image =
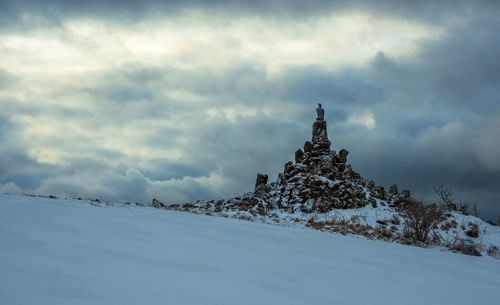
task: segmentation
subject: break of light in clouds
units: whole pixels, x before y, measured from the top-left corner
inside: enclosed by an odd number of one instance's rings
[[[329,4],[318,1],[304,8],[299,2],[277,2],[250,7],[242,2],[218,2],[213,6],[194,1],[182,6],[145,2],[143,6],[125,3],[114,11],[112,4],[97,2],[73,5],[51,0],[45,4],[23,1],[0,3],[3,28],[0,37],[0,191],[95,197],[117,201],[149,201],[154,198],[169,202],[225,197],[250,191],[257,171],[275,175],[309,136],[316,102],[322,101],[325,106],[334,149],[348,148],[354,169],[386,186],[393,183],[412,189],[418,198],[432,198],[432,187],[441,183],[450,186],[461,199],[480,203],[480,212],[489,217],[499,214],[500,188],[500,65],[500,42],[496,34],[500,28],[498,8],[495,4],[441,3],[423,3],[414,7],[388,1],[376,7],[363,1]]]
[[[208,67],[215,69],[227,69],[241,62],[247,61],[264,65],[272,71],[281,65],[294,64],[317,64],[332,69],[347,65],[363,65],[380,51],[395,57],[408,57],[416,54],[420,40],[437,36],[440,29],[413,22],[407,22],[393,18],[379,18],[367,14],[355,13],[336,14],[302,22],[267,20],[259,17],[233,19],[217,18],[198,12],[167,19],[151,20],[130,24],[92,19],[80,19],[64,22],[60,28],[43,29],[29,33],[17,33],[2,35],[2,57],[6,60],[5,68],[14,68],[21,74],[49,73],[55,76],[70,72],[79,73],[102,70],[129,62],[147,65],[165,65],[182,68]]]
[[[131,25],[86,19],[65,22],[61,28],[40,30],[28,34],[20,33],[0,37],[1,55],[5,60],[2,68],[7,71],[14,71],[23,86],[13,86],[3,91],[2,96],[30,106],[63,108],[83,114],[99,110],[99,104],[114,102],[123,103],[128,101],[139,104],[129,107],[143,109],[153,97],[170,105],[189,103],[190,110],[205,114],[210,118],[222,117],[236,124],[238,116],[255,116],[259,110],[270,116],[283,115],[284,108],[275,109],[273,104],[256,107],[251,103],[239,107],[240,97],[226,98],[227,105],[220,107],[219,97],[189,85],[202,73],[220,78],[223,86],[225,76],[238,66],[260,67],[265,82],[277,82],[284,72],[279,69],[291,65],[316,65],[331,71],[346,65],[362,66],[368,64],[376,52],[383,52],[395,57],[408,57],[417,53],[417,44],[421,39],[437,37],[437,30],[418,24],[413,24],[394,19],[377,19],[372,16],[357,14],[334,15],[302,23],[269,21],[258,18],[244,18],[236,20],[216,19],[198,12],[164,20],[149,21]],[[35,144],[28,153],[39,162],[58,164],[81,152],[49,143],[64,129],[63,139],[72,137],[75,141],[85,137],[87,144],[95,145],[140,158],[163,158],[175,160],[182,158],[184,152],[176,147],[155,147],[130,145],[130,140],[138,142],[146,130],[153,128],[150,116],[135,116],[135,112],[124,118],[135,121],[132,126],[107,126],[104,130],[92,125],[97,122],[74,118],[68,120],[45,111],[37,116],[18,115],[11,119],[22,125],[28,142]],[[141,82],[149,76],[136,76],[138,84],[122,83],[128,80],[115,80],[128,75],[126,71],[113,72],[113,69],[126,69],[129,64],[132,70],[146,68],[159,73],[171,70],[174,75],[153,75],[151,81],[159,80],[154,89]],[[193,131],[204,127],[196,125],[180,113],[175,114],[167,120],[161,117],[155,119],[155,125]],[[89,138],[88,132],[99,129],[99,137]],[[243,72],[243,83],[238,82],[235,86],[246,86]],[[355,124],[364,117],[347,121]],[[366,126],[373,128],[372,117]],[[120,134],[126,134],[126,141],[120,139]],[[175,86],[161,86],[165,81]],[[108,125],[104,117],[100,125]]]

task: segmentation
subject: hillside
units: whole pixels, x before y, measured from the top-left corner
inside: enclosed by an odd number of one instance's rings
[[[288,227],[135,206],[98,204],[82,201],[0,195],[0,304],[52,304],[325,304],[484,304],[498,304],[498,288],[500,284],[500,262],[492,258],[467,256],[433,249],[424,249],[357,237],[325,233],[309,229]]]
[[[440,204],[426,204],[412,197],[410,190],[399,190],[397,185],[391,185],[388,190],[356,172],[348,161],[349,152],[345,149],[333,150],[328,136],[327,123],[324,119],[324,109],[318,104],[317,117],[312,126],[312,141],[305,141],[303,148],[296,151],[294,160],[286,163],[283,170],[274,182],[268,183],[268,175],[258,174],[254,191],[234,198],[179,204],[167,204],[155,199],[151,206],[164,209],[188,211],[196,213],[272,223],[289,226],[307,226],[318,230],[359,235],[369,238],[425,247],[432,246],[465,254],[478,256],[485,255],[500,258],[500,228],[468,214],[467,210],[454,203],[449,194]]]

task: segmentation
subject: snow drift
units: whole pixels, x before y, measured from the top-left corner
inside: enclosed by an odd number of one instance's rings
[[[499,304],[500,261],[489,257],[474,257],[356,237],[321,232],[305,228],[286,227],[135,206],[92,204],[82,201],[0,195],[0,304],[51,304],[327,304],[485,304]]]

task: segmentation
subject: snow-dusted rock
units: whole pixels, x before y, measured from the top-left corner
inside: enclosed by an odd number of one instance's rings
[[[259,219],[264,221],[290,225],[305,225],[316,229],[339,232],[345,234],[356,234],[368,237],[404,243],[413,243],[405,227],[405,207],[417,202],[410,194],[409,190],[398,191],[397,185],[392,185],[387,193],[384,187],[364,178],[352,168],[347,159],[349,152],[345,149],[340,149],[338,153],[330,148],[331,144],[327,134],[327,121],[317,119],[313,124],[311,142],[305,141],[304,150],[298,149],[295,154],[295,162],[290,161],[285,164],[283,170],[274,182],[267,184],[267,175],[258,174],[254,191],[235,198],[167,206],[159,202],[152,202],[155,207],[188,211],[197,213],[212,214],[249,220]],[[471,254],[486,253],[487,249],[498,252],[498,244],[484,244],[484,235],[492,226],[477,218],[469,220],[458,228],[456,224],[462,219],[461,213],[448,213],[444,226],[433,231],[433,241],[435,245],[443,246],[455,251],[467,252]],[[469,249],[471,243],[477,248],[476,252]],[[481,223],[476,225],[467,223]]]

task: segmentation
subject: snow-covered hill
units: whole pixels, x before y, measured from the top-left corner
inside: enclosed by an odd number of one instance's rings
[[[485,255],[500,258],[500,228],[468,214],[467,208],[456,204],[450,192],[443,187],[437,189],[447,196],[442,196],[439,203],[429,204],[412,197],[410,190],[399,190],[395,183],[387,189],[365,178],[353,169],[346,157],[350,154],[346,149],[332,150],[327,130],[327,123],[320,114],[325,112],[321,106],[318,110],[318,116],[312,126],[312,138],[296,151],[294,160],[286,163],[283,170],[274,182],[268,183],[268,175],[257,174],[255,190],[237,197],[217,200],[165,204],[160,200],[153,199],[152,206],[163,209],[187,211],[196,213],[272,223],[289,226],[305,226],[324,231],[331,231],[339,233],[361,235],[370,239],[377,239],[405,244],[439,248],[470,255]]]
[[[473,257],[431,249],[425,249],[358,237],[326,233],[305,228],[288,227],[135,206],[94,204],[82,201],[0,195],[0,304],[51,304],[310,304],[483,304],[499,304],[500,261],[489,257]]]

